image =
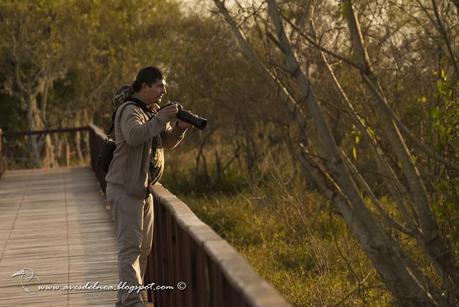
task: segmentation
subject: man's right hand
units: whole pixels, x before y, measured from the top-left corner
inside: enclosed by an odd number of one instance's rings
[[[155,115],[161,119],[159,120],[165,121],[163,122],[168,122],[176,117],[176,116],[178,112],[178,108],[176,104],[171,104],[171,105],[164,107],[158,111],[157,115]]]

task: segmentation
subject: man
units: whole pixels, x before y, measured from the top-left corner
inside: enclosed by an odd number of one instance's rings
[[[116,148],[106,177],[107,185],[106,194],[108,202],[112,204],[112,212],[117,234],[119,277],[120,283],[133,287],[138,287],[142,285],[147,263],[147,257],[151,251],[153,234],[153,200],[147,188],[158,181],[162,174],[164,166],[163,148],[174,148],[183,139],[185,131],[192,125],[177,119],[173,129],[169,122],[176,117],[178,110],[176,105],[171,105],[163,108],[156,112],[158,105],[166,92],[166,83],[161,72],[158,68],[149,66],[140,70],[132,87],[132,97],[128,99],[117,108],[114,125]],[[115,306],[146,306],[145,293],[129,292],[127,288],[118,291],[118,300]]]

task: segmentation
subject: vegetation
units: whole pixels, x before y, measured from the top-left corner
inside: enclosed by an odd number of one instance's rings
[[[187,202],[199,216],[247,257],[253,266],[295,305],[433,305],[454,306],[459,300],[459,211],[458,207],[459,113],[458,2],[445,0],[337,1],[207,1],[185,8],[174,0],[147,0],[16,1],[0,0],[0,128],[7,132],[62,127],[77,127],[93,123],[106,129],[110,126],[112,93],[121,85],[131,83],[138,69],[147,65],[159,65],[168,75],[169,92],[166,98],[179,101],[187,108],[211,120],[205,131],[190,131],[183,145],[167,155],[167,167],[163,183]],[[75,134],[42,138],[6,138],[7,168],[46,167],[86,163],[88,141],[85,135]]]
[[[285,184],[272,173],[272,180],[250,191],[247,186],[240,186],[241,179],[232,175],[227,177],[216,187],[209,189],[206,185],[197,183],[199,178],[189,178],[179,175],[180,181],[169,170],[161,182],[173,191],[207,224],[239,251],[260,275],[271,283],[290,302],[296,306],[363,305],[387,306],[393,304],[393,299],[378,279],[377,274],[341,219],[330,211],[330,204],[322,195],[304,189],[300,182]],[[237,192],[227,188],[236,185],[241,189]]]

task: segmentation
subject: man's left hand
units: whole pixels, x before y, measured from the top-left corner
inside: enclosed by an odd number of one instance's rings
[[[177,121],[177,127],[184,130],[192,127],[192,124],[186,122],[179,119]]]

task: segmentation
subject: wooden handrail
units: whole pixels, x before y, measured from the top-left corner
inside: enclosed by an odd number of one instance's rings
[[[87,132],[89,133],[92,129],[88,126],[82,126],[84,127],[61,128],[49,129],[29,131],[5,131],[1,134],[0,149],[2,156],[0,163],[0,177],[6,170],[6,166],[4,158],[8,155],[7,152],[8,148],[5,144],[1,143],[4,139],[8,141],[12,139],[18,138],[26,136],[31,136],[35,135],[39,138],[48,134],[55,133],[83,132]]]
[[[185,282],[187,286],[186,290],[162,291],[153,291],[154,307],[185,306],[217,306],[221,307],[246,306],[270,306],[275,307],[290,306],[278,292],[272,286],[262,279],[258,275],[238,252],[197,217],[188,206],[167,190],[161,184],[157,183],[152,190],[154,197],[154,239],[152,252],[149,256],[145,285],[154,282],[161,285],[176,285],[181,281]]]

